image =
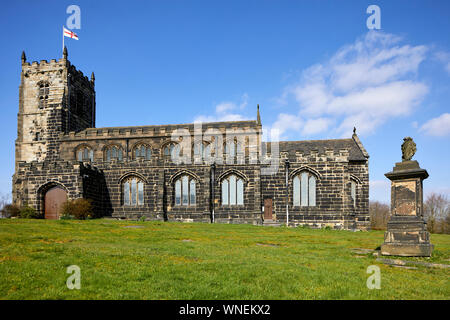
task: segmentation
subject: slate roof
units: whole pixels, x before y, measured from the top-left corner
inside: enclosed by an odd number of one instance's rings
[[[295,154],[295,152],[300,152],[306,155],[311,153],[311,151],[316,151],[320,154],[325,154],[325,150],[332,150],[338,154],[339,150],[345,149],[349,151],[349,160],[354,161],[364,161],[369,157],[365,149],[363,150],[360,148],[364,148],[357,138],[358,142],[353,138],[348,139],[341,139],[319,140],[290,141],[279,141],[279,152],[287,152],[290,154]]]

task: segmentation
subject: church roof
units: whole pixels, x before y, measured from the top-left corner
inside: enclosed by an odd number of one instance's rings
[[[369,156],[364,148],[358,139],[353,138],[347,139],[339,139],[317,140],[291,141],[279,141],[279,152],[287,152],[294,155],[296,151],[307,155],[314,151],[318,152],[318,154],[325,154],[325,150],[331,150],[337,153],[342,149],[348,150],[349,154],[349,161],[362,161],[366,160]]]

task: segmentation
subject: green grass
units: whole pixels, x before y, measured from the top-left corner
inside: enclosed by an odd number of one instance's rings
[[[2,219],[0,223],[0,299],[7,299],[446,299],[450,299],[449,270],[443,269],[420,267],[416,270],[391,267],[377,262],[371,254],[357,256],[350,248],[376,249],[383,241],[383,231],[360,232],[267,227],[246,225],[200,224],[98,220],[81,221],[63,220],[59,221]],[[450,235],[432,235],[431,239],[436,248],[432,258],[412,258],[416,260],[449,264],[450,248]],[[69,290],[66,286],[67,275],[66,268],[70,265],[78,265],[81,269],[81,290]],[[378,265],[381,270],[381,290],[369,290],[366,285],[367,276],[366,270],[369,265]],[[144,228],[124,228],[129,225],[138,225]]]

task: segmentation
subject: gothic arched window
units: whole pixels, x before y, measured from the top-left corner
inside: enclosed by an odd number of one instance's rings
[[[123,159],[123,151],[120,147],[112,145],[113,146],[108,146],[105,150],[105,160],[109,162],[109,161],[113,160],[117,160],[122,161]]]
[[[76,152],[77,160],[81,162],[88,161],[93,161],[93,151],[90,147],[84,146],[80,147],[79,147]]]
[[[293,206],[316,206],[316,182],[317,178],[314,175],[307,171],[303,171],[299,174],[293,178]]]
[[[357,183],[353,180],[351,180],[351,195],[352,203],[353,207],[356,207],[357,191]]]
[[[48,102],[49,89],[49,85],[47,82],[43,82],[39,84],[39,108],[44,108],[46,107]]]
[[[196,204],[196,180],[191,177],[187,175],[180,176],[175,182],[175,206],[191,206]]]
[[[174,143],[170,143],[165,146],[163,150],[163,155],[166,157],[171,157],[171,155],[178,155],[180,149],[178,144]]]
[[[193,145],[193,154],[194,160],[196,159],[200,159],[205,160],[211,157],[211,148],[210,144],[202,142],[198,142]]]
[[[136,159],[141,159],[150,160],[152,152],[150,147],[144,144],[139,144],[141,145],[137,145],[134,149],[134,153],[133,151],[134,157]]]
[[[131,176],[124,180],[122,183],[123,205],[128,206],[139,206],[144,204],[144,182],[139,179],[139,178]]]
[[[227,178],[223,179],[221,183],[222,193],[222,205],[244,205],[244,180],[235,175],[231,173]]]
[[[229,140],[225,145],[225,149],[226,159],[230,159],[233,162],[237,155],[238,156],[243,155],[243,145],[235,140]]]

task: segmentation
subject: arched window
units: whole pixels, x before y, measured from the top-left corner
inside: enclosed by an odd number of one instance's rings
[[[230,140],[232,141],[228,141],[225,145],[225,149],[226,159],[230,159],[233,162],[237,155],[238,156],[243,155],[243,149],[242,144],[238,142],[235,140]]]
[[[180,149],[178,144],[174,143],[170,143],[165,146],[163,150],[163,155],[166,157],[171,157],[173,153],[174,156],[178,155]]]
[[[141,159],[150,160],[152,152],[150,147],[146,145],[142,144],[138,145],[134,148],[134,158],[137,159]]]
[[[49,91],[49,85],[47,82],[43,82],[39,84],[39,108],[44,108],[47,106]]]
[[[126,206],[139,206],[144,204],[144,182],[139,179],[140,178],[134,177],[129,177],[122,182],[123,204]]]
[[[211,148],[210,144],[202,142],[198,142],[193,145],[193,156],[194,160],[197,159],[205,160],[211,157]]]
[[[77,160],[81,162],[91,161],[92,163],[93,159],[93,150],[90,148],[86,146],[81,146],[83,147],[78,148],[76,153],[77,157]]]
[[[222,205],[244,205],[244,181],[236,175],[232,174],[227,177],[227,178],[222,180]]]
[[[308,171],[303,171],[299,174],[293,178],[293,206],[316,206],[316,177]]]
[[[356,191],[357,187],[357,183],[353,180],[351,180],[351,195],[353,207],[356,207],[356,201],[357,193]]]
[[[105,150],[105,160],[109,162],[109,161],[116,160],[122,161],[123,159],[123,152],[122,148],[112,145],[114,146],[108,146]]]
[[[183,175],[175,181],[175,206],[191,206],[196,204],[196,180],[191,177],[187,175]]]

